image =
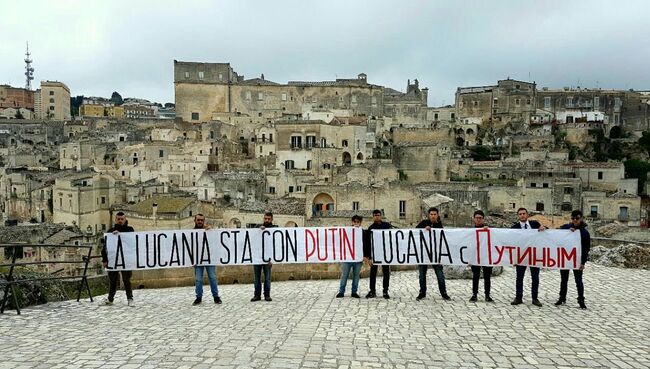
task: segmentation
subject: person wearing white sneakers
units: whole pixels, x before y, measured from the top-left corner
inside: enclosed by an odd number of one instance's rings
[[[101,303],[104,305],[113,305],[114,298],[116,293],[120,272],[122,276],[122,280],[126,293],[128,306],[134,307],[133,294],[131,283],[132,271],[112,271],[108,270],[109,286],[109,293],[107,298]],[[128,225],[128,221],[124,213],[120,211],[121,212],[116,213],[114,226],[106,232],[116,235],[120,233],[130,232],[134,232],[134,228]],[[106,246],[105,241],[101,253],[103,266],[107,269],[108,263],[108,258]]]

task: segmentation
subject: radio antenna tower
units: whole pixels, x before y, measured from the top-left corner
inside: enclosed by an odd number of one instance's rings
[[[30,51],[29,53],[28,41],[27,43],[27,47],[24,62],[25,60],[25,69],[26,83],[25,87],[27,90],[31,90],[31,82],[34,78],[33,76],[34,68],[30,65],[33,61],[30,56],[31,56]]]

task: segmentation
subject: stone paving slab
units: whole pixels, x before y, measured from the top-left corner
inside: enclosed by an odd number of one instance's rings
[[[391,275],[391,300],[350,298],[336,299],[338,280],[276,282],[272,283],[273,301],[251,303],[252,285],[229,285],[219,286],[224,305],[215,305],[207,295],[202,306],[191,306],[194,291],[190,287],[135,291],[136,308],[127,307],[123,292],[119,291],[114,306],[100,306],[96,303],[68,301],[27,308],[18,317],[13,310],[0,316],[0,368],[351,368],[646,368],[650,367],[650,271],[609,268],[589,264],[585,272],[587,311],[579,310],[575,298],[575,287],[570,280],[567,306],[553,307],[559,288],[559,271],[543,271],[541,277],[540,299],[545,305],[540,308],[533,306],[525,294],[526,304],[514,307],[509,304],[514,296],[515,272],[507,268],[503,275],[493,278],[493,304],[470,302],[471,280],[448,280],[448,289],[453,301],[443,301],[437,293],[434,273],[429,273],[429,296],[425,300],[415,301],[418,291],[417,271],[396,272]],[[368,279],[361,279],[361,294],[367,292]]]

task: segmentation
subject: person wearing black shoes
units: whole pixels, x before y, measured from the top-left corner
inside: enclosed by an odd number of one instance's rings
[[[536,229],[539,231],[544,231],[545,227],[535,220],[528,220],[529,215],[528,210],[522,207],[517,210],[518,221],[512,225],[511,229]],[[523,284],[527,266],[516,265],[516,297],[511,303],[511,305],[518,305],[523,303]],[[532,281],[531,292],[532,304],[541,308],[542,304],[538,298],[539,284],[540,268],[531,266],[530,271]]]
[[[351,297],[356,298],[361,298],[358,294],[358,287],[362,265],[362,262],[345,262],[341,264],[341,275],[339,289],[338,293],[335,298],[340,298],[344,297],[345,290],[347,283],[349,273],[352,271],[352,278]],[[358,215],[354,215],[351,219],[352,223],[352,226],[356,228],[361,227],[362,217]]]
[[[443,228],[442,222],[440,221],[438,208],[432,207],[427,210],[428,218],[421,221],[415,228],[425,228],[428,232],[432,228]],[[445,278],[442,265],[438,264],[430,265],[434,270],[437,278],[439,290],[441,295],[444,300],[450,300],[446,290]],[[423,264],[425,265],[418,265],[419,275],[419,288],[420,286],[419,294],[415,300],[423,300],[426,296],[427,287],[426,276],[429,265]]]
[[[373,223],[368,228],[369,239],[368,242],[364,242],[364,259],[371,265],[370,274],[369,291],[365,298],[376,298],[376,280],[378,272],[378,266],[372,264],[371,243],[372,245],[372,230],[379,230],[392,228],[391,224],[382,220],[382,211],[375,209],[377,210],[373,210]],[[383,297],[386,299],[391,299],[388,293],[390,278],[390,265],[382,265],[383,283]]]
[[[491,289],[491,284],[492,266],[479,266],[471,265],[472,275],[472,296],[469,301],[472,302],[476,302],[479,288],[479,283],[481,272],[482,270],[484,280],[485,302],[494,302],[490,295]],[[488,228],[485,224],[485,216],[484,212],[480,210],[476,210],[473,215],[474,228]]]
[[[271,285],[271,273],[272,265],[270,261],[269,263],[260,265],[254,265],[254,297],[250,300],[253,302],[261,300],[262,287],[261,278],[262,270],[264,273],[264,301],[273,301],[270,295]],[[267,228],[273,228],[278,226],[273,224],[273,214],[270,212],[265,212],[263,219],[263,223],[260,227],[261,231]]]
[[[119,271],[114,271],[108,270],[109,288],[108,298],[103,301],[102,305],[113,305],[114,298],[116,293],[120,275],[121,274],[123,285],[127,298],[127,305],[131,307],[135,306],[133,298],[133,294],[131,282],[132,272],[131,270]],[[114,226],[110,228],[107,232],[116,235],[120,233],[135,232],[133,227],[129,226],[124,212],[120,211],[116,213]],[[108,257],[105,239],[103,245],[101,252],[102,262],[104,268],[108,268]]]
[[[199,265],[195,267],[195,290],[196,298],[192,305],[198,305],[202,303],[203,287],[203,278],[204,272],[207,272],[211,292],[213,297],[214,303],[221,304],[222,302],[218,292],[218,287],[216,273],[216,266],[212,265],[207,265],[203,266]],[[195,215],[194,220],[195,225],[193,229],[200,229],[207,230],[211,228],[205,224],[205,216],[199,213]]]
[[[581,240],[581,261],[579,269],[574,269],[573,272],[578,295],[578,303],[581,309],[587,309],[584,296],[583,271],[588,258],[588,254],[591,246],[590,235],[586,228],[587,228],[587,224],[583,221],[583,213],[579,210],[573,210],[571,214],[571,222],[560,227],[560,229],[570,229],[572,232],[577,230],[580,232]],[[565,304],[568,287],[569,270],[560,270],[561,277],[560,294],[558,301],[554,304],[557,306]]]

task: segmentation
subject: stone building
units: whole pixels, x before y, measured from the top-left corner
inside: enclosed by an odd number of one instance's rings
[[[249,201],[262,200],[262,196],[265,192],[265,178],[263,173],[257,171],[243,172],[236,172],[227,171],[223,172],[205,172],[197,181],[197,196],[200,201],[209,202],[219,199],[223,200],[237,206]]]
[[[124,202],[124,192],[118,185],[114,179],[106,175],[90,173],[81,173],[61,178],[57,178],[52,190],[53,204],[53,222],[76,226],[80,229],[95,234],[104,232],[111,226],[112,220],[110,212],[111,206]]]
[[[68,120],[71,118],[70,101],[70,89],[64,83],[56,81],[42,81],[40,89],[36,91],[35,95],[34,106],[37,119],[58,120]]]
[[[128,219],[130,225],[137,231],[166,230],[191,229],[194,227],[193,217],[198,213],[198,202],[196,197],[183,194],[156,194],[145,200],[135,204],[125,206],[121,204],[113,206],[111,211],[112,215],[119,211],[123,211]]]
[[[499,80],[496,85],[475,87],[459,87],[456,92],[455,104],[456,116],[460,119],[471,117],[479,117],[482,123],[491,122],[498,126],[506,124],[512,121],[528,123],[536,111],[536,98],[537,92],[535,83],[509,79]]]
[[[63,170],[68,169],[73,169],[77,171],[87,170],[96,165],[105,165],[104,158],[107,152],[106,146],[93,141],[73,141],[59,145],[59,168]]]
[[[20,88],[12,87],[8,85],[0,85],[0,108],[22,108],[34,111],[34,91],[29,90],[24,88]]]
[[[337,79],[333,81],[308,82],[302,81],[289,81],[286,85],[266,80],[263,75],[258,78],[246,79],[235,72],[229,63],[205,63],[183,62],[174,60],[174,79],[177,117],[189,122],[204,122],[215,119],[214,114],[242,114],[248,116],[269,119],[281,118],[286,115],[301,115],[305,110],[318,109],[337,109],[350,110],[352,115],[379,116],[385,115],[385,101],[391,108],[391,116],[408,116],[414,118],[426,116],[427,89],[420,89],[418,83],[408,85],[407,94],[392,90],[385,94],[384,87],[368,83],[366,75],[362,73],[352,79]]]

